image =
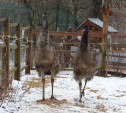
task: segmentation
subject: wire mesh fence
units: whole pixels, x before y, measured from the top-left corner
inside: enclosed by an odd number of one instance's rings
[[[28,26],[30,24],[29,20],[30,14],[30,9],[22,7],[18,7],[13,4],[4,2],[0,2],[0,18],[10,18],[10,22],[13,23],[21,23],[23,27],[24,26]],[[1,28],[0,26],[0,32],[4,32],[1,30],[3,29],[2,25],[3,27],[3,23],[0,23]],[[13,27],[11,30],[11,33],[15,33],[13,32],[15,31]]]
[[[79,23],[78,19],[70,14],[69,8],[63,6],[57,5],[56,21],[56,31],[67,31],[69,26],[71,26],[73,31],[74,33],[77,27],[78,27],[80,23]]]

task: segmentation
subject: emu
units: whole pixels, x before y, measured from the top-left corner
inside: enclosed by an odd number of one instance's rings
[[[40,77],[41,76],[42,76],[42,80],[43,88],[42,86],[43,93],[42,100],[38,100],[40,101],[44,101],[45,99],[45,75],[51,75],[51,80],[52,90],[52,94],[50,99],[53,100],[58,100],[54,97],[53,92],[54,77],[57,73],[58,75],[60,65],[59,64],[58,55],[57,57],[56,51],[50,40],[49,35],[48,22],[47,15],[46,13],[42,13],[43,25],[41,32],[40,30],[40,35],[38,41],[37,40],[37,45],[35,53],[35,66],[37,71]]]
[[[74,71],[74,79],[79,82],[79,89],[80,93],[79,98],[79,102],[82,102],[81,98],[82,98],[83,95],[84,97],[84,92],[86,85],[87,81],[89,81],[94,77],[96,68],[96,63],[91,52],[90,53],[90,48],[88,42],[88,27],[89,26],[85,25],[83,30],[83,34],[81,40],[80,46],[76,53],[74,57],[74,67],[73,65]],[[85,79],[85,83],[83,89],[82,88],[82,80]]]

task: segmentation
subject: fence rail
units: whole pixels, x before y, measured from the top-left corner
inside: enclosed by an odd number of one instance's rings
[[[82,33],[68,32],[56,32],[52,31],[48,33],[51,35],[60,36],[82,36]],[[90,34],[89,32],[89,37],[92,38],[97,38],[95,37],[100,38],[105,38],[105,35],[101,34],[103,33],[95,32],[91,32]],[[33,34],[39,34],[41,32],[39,31],[32,31]]]
[[[122,48],[126,47],[126,45],[124,44],[107,44],[105,41],[105,40],[101,43],[90,43],[90,45],[99,45],[102,49],[102,51],[97,52],[93,52],[94,55],[104,55],[104,59],[105,65],[104,69],[105,71],[104,77],[105,75],[108,76],[109,66],[110,68],[109,61],[110,57],[125,58],[125,56],[120,56],[112,55],[108,54],[111,52],[116,53],[126,53],[126,51],[116,50],[108,50],[107,48],[113,47],[113,48],[117,47],[115,48]],[[58,44],[67,45],[78,45],[81,43],[79,42],[78,42],[75,40],[70,41],[66,40],[61,40],[61,38],[55,39],[55,37],[53,42],[52,40],[52,44],[56,47],[56,51],[59,52],[63,53],[68,57],[72,58],[74,57],[69,54],[77,52],[75,51],[69,50],[65,50],[59,47],[58,48]],[[77,33],[61,32],[50,32],[50,35],[59,36],[80,36],[82,35],[81,33]],[[96,38],[96,37],[104,39],[108,37],[107,36],[105,33],[105,35],[101,34],[100,33],[96,35],[96,33],[93,34],[93,32],[88,36],[92,36],[91,35],[93,36],[89,38]],[[121,38],[126,38],[124,34],[107,34],[112,36],[110,37],[113,38],[118,37]],[[66,70],[68,71],[69,69],[69,71],[73,69],[65,68],[64,65],[69,65],[67,64],[72,63],[72,60],[71,60],[69,61],[65,64],[63,64],[62,69],[63,70],[65,71]],[[41,32],[37,31],[33,31],[32,33],[34,34],[38,33],[38,34]],[[103,67],[99,68],[98,67],[98,71],[102,71],[103,69]],[[119,68],[124,70],[124,68],[121,67]],[[111,68],[112,70],[112,65]],[[100,73],[99,75],[101,75]],[[102,75],[103,77],[103,74]]]
[[[21,74],[21,70],[22,72],[25,68],[25,73],[28,74],[30,74],[31,66],[31,59],[30,61],[31,57],[32,41],[32,28],[31,26],[25,27],[21,27],[21,24],[19,23],[10,23],[10,19],[8,18],[0,18],[0,22],[4,22],[4,32],[3,34],[5,35],[0,35],[0,38],[1,36],[4,40],[4,43],[2,44],[0,44],[0,49],[2,49],[2,69],[0,71],[0,75],[5,78],[6,78],[7,84],[6,84],[8,87],[9,83],[9,77],[11,73],[14,73],[15,74],[14,77],[16,80],[20,80]],[[22,39],[21,35],[21,31],[25,29],[26,30],[28,30],[28,41],[26,46],[25,47],[21,47],[21,37]],[[16,32],[15,34],[17,38],[16,39],[16,44],[11,47],[10,44],[10,40],[11,36],[10,35],[10,31],[11,27],[16,27]],[[14,64],[15,66],[10,69],[9,64],[9,60],[10,52],[13,52],[11,51],[15,51],[15,59]],[[21,51],[24,51],[22,50],[26,50],[26,64],[25,66],[21,68]],[[4,83],[4,81],[0,81],[3,83]]]
[[[1,23],[3,20],[3,22],[6,21],[6,18],[0,18]]]
[[[120,9],[114,8],[110,8],[110,16],[117,16],[115,15],[122,16],[126,16],[126,9]]]

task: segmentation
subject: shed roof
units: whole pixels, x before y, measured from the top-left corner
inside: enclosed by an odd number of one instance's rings
[[[98,18],[89,18],[81,24],[77,29],[87,21],[90,21],[102,28],[103,28],[103,22]],[[108,31],[111,32],[117,32],[119,31],[114,28],[110,26],[108,26]]]

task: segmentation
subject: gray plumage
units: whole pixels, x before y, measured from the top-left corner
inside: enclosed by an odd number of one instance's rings
[[[45,76],[46,74],[51,75],[52,90],[52,94],[51,99],[55,99],[53,95],[53,89],[54,77],[59,71],[59,66],[60,68],[58,57],[56,51],[54,47],[50,42],[48,27],[48,21],[47,16],[44,12],[42,15],[43,22],[43,26],[41,31],[40,34],[39,38],[37,42],[37,45],[35,53],[35,64],[37,71],[40,77],[41,76],[42,76],[43,90],[43,96],[42,100],[45,100]]]
[[[82,102],[81,101],[82,96],[84,96],[84,92],[86,85],[87,81],[91,80],[94,76],[95,75],[96,63],[94,59],[93,55],[90,51],[90,48],[88,42],[88,26],[84,26],[84,31],[81,39],[81,43],[79,48],[76,53],[74,57],[74,79],[79,82],[80,94],[80,100],[78,101]],[[81,89],[82,85],[82,80],[85,79],[85,84],[83,90]]]

